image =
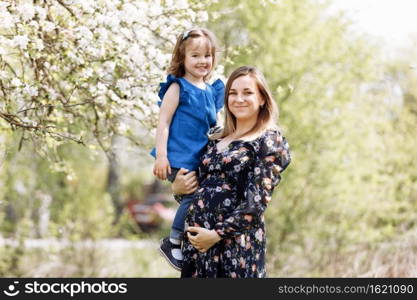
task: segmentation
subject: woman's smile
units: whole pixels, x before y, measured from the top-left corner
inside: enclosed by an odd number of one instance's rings
[[[256,119],[258,114],[260,105],[261,105],[265,102],[260,95],[256,83],[256,81],[250,76],[247,75],[239,77],[234,80],[229,92],[228,99],[228,103],[229,109],[234,116],[238,119]]]

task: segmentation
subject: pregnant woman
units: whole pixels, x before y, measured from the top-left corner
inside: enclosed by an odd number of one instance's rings
[[[227,82],[225,93],[225,124],[222,131],[211,136],[199,168],[198,178],[193,178],[191,174],[184,175],[183,169],[179,172],[173,184],[173,192],[182,194],[196,191],[193,202],[189,208],[185,223],[187,232],[182,248],[184,260],[183,261],[181,277],[224,277],[237,278],[266,277],[265,254],[266,244],[264,222],[264,213],[275,186],[281,181],[281,172],[290,164],[290,156],[287,142],[276,125],[277,108],[261,72],[253,67],[243,66],[233,72]],[[196,188],[192,183],[197,180],[200,187]]]

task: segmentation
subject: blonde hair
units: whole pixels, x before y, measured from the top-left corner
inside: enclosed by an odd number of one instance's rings
[[[254,79],[260,95],[264,101],[264,105],[260,106],[256,124],[248,131],[236,138],[239,138],[243,136],[262,132],[267,129],[272,128],[279,128],[276,124],[278,117],[278,108],[273,98],[263,74],[256,67],[250,66],[242,66],[232,72],[232,73],[228,79],[225,89],[225,117],[223,130],[210,136],[211,140],[219,139],[230,135],[236,131],[236,117],[231,112],[228,105],[228,98],[233,81],[242,76],[249,76]]]
[[[216,38],[212,32],[204,28],[194,28],[179,35],[175,46],[173,51],[172,58],[170,65],[168,69],[168,73],[173,75],[177,77],[181,77],[185,75],[185,66],[184,66],[186,46],[190,44],[192,40],[197,38],[204,37],[209,41],[210,52],[212,56],[212,68],[208,74],[204,78],[205,81],[209,79],[215,66],[217,62],[217,58],[216,54],[218,50],[216,49],[218,48]]]

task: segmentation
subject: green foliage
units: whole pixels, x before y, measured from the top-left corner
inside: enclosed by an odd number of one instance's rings
[[[65,158],[58,169],[47,160],[38,156],[33,156],[33,150],[29,145],[18,153],[16,143],[12,142],[8,145],[10,150],[7,161],[4,165],[3,171],[7,178],[4,192],[7,205],[13,210],[14,220],[7,220],[14,225],[13,232],[17,229],[20,220],[26,217],[36,221],[36,215],[44,213],[49,214],[50,223],[47,232],[53,236],[69,238],[75,234],[74,238],[96,238],[100,236],[107,235],[111,227],[112,217],[112,208],[109,196],[104,193],[106,168],[103,157],[92,156],[84,147],[72,144],[61,145],[58,149],[59,155]],[[35,223],[30,236],[35,237],[39,235],[36,224]],[[41,205],[47,206],[42,210]]]
[[[379,49],[368,40],[350,30],[349,21],[343,14],[330,14],[325,2],[306,0],[260,1],[218,1],[210,7],[210,23],[206,26],[216,33],[223,47],[223,62],[227,74],[242,64],[255,65],[263,71],[280,109],[279,124],[290,143],[292,160],[266,212],[268,247],[268,276],[413,276],[403,270],[412,262],[416,243],[410,242],[416,229],[417,193],[417,127],[417,73],[410,64],[416,55],[417,46],[404,51],[396,59],[383,60]],[[85,147],[44,136],[39,139],[19,130],[10,131],[6,121],[0,118],[0,229],[2,237],[16,241],[15,245],[0,247],[0,276],[86,276],[177,277],[157,252],[157,239],[169,233],[169,223],[165,222],[160,230],[152,234],[142,233],[125,210],[115,225],[115,209],[107,189],[108,157],[96,152],[100,145],[92,144]],[[143,201],[151,175],[148,151],[141,143],[134,155],[138,161],[131,161],[128,155],[120,166],[120,201],[136,200]],[[51,238],[66,243],[64,248],[28,249],[23,242],[32,238]],[[100,247],[99,241],[108,237],[129,239],[134,246],[124,251],[110,251]],[[74,115],[69,132],[87,135],[90,128]],[[389,255],[403,256],[392,262],[401,265],[401,270],[390,268]],[[121,156],[129,151],[120,143],[114,151]],[[137,239],[152,241],[149,245],[135,245]],[[115,130],[102,123],[99,128],[111,132]],[[106,143],[110,143],[111,135],[103,134]],[[144,144],[150,141],[145,132]],[[85,246],[84,241],[91,241],[93,245]]]
[[[280,108],[280,125],[289,141],[293,160],[275,194],[275,199],[267,210],[270,276],[298,276],[341,275],[337,265],[344,254],[352,247],[384,240],[403,232],[405,224],[409,227],[413,227],[415,205],[410,193],[416,189],[415,175],[410,176],[411,153],[416,154],[414,142],[403,140],[405,136],[415,134],[415,130],[410,127],[411,121],[401,109],[397,96],[390,94],[390,90],[396,83],[389,80],[379,50],[364,38],[350,31],[348,19],[342,14],[332,15],[327,12],[327,4],[309,0],[293,1],[289,0],[276,2],[234,1],[222,2],[213,7],[213,14],[223,11],[227,12],[209,25],[225,44],[226,74],[238,66],[246,64],[255,65],[263,71]],[[407,150],[399,149],[398,145],[407,142]]]

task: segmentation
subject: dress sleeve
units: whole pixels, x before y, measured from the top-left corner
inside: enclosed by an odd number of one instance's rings
[[[278,185],[281,179],[281,173],[286,169],[290,162],[289,146],[285,138],[278,132],[274,132],[273,134],[269,134],[260,142],[259,151],[255,154],[253,171],[249,172],[244,194],[244,198],[242,201],[231,214],[223,217],[223,221],[216,224],[215,227],[216,232],[223,238],[230,238],[234,236],[240,235],[260,223],[267,205],[271,198],[274,187]]]
[[[222,108],[224,105],[224,98],[225,86],[222,80],[218,79],[212,84],[212,86],[214,89],[215,100],[216,112],[219,112]]]
[[[183,100],[183,95],[185,92],[184,88],[180,79],[171,74],[170,73],[167,77],[166,82],[161,82],[160,85],[160,89],[158,95],[160,99],[158,102],[158,106],[160,107],[162,103],[163,98],[171,84],[174,82],[178,83],[180,87],[180,98],[179,96],[180,102],[182,98]]]

